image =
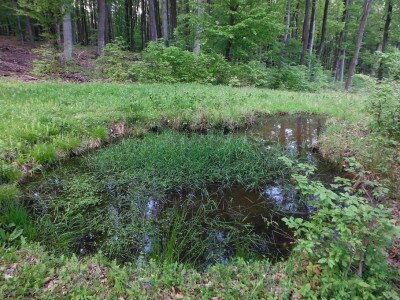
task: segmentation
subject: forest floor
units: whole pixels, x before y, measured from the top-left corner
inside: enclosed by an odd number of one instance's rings
[[[33,46],[28,43],[21,44],[20,40],[14,37],[2,36],[0,34],[0,76],[26,81],[32,81],[41,80],[33,73],[33,61],[39,57],[35,52],[35,49],[39,49],[42,43],[38,42]],[[93,81],[94,78],[84,75],[83,69],[86,73],[94,69],[94,62],[96,58],[96,48],[88,46],[84,47],[76,46],[74,50],[74,60],[76,64],[74,68],[63,72],[59,74],[53,74],[52,79],[57,79],[68,82],[77,82],[75,83]]]

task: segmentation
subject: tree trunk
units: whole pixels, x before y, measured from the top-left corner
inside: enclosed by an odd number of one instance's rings
[[[25,18],[27,31],[28,35],[28,39],[31,46],[35,45],[34,44],[34,34],[30,18],[31,17],[27,16]]]
[[[131,0],[125,0],[125,38],[128,43],[130,46],[131,48],[131,32],[130,34],[131,28],[131,8],[130,10],[131,4],[132,6]]]
[[[167,0],[162,0],[162,32],[164,44],[167,48],[169,45],[169,41],[168,22],[168,5]]]
[[[59,50],[61,47],[62,42],[61,35],[61,25],[58,21],[55,25],[56,35],[56,45]]]
[[[225,58],[229,61],[233,60],[232,59],[232,52],[233,42],[231,38],[228,38],[227,44],[225,50]],[[238,4],[234,5],[231,5],[230,7],[229,20],[229,26],[231,26],[235,25],[235,17],[233,13],[234,12],[236,12],[238,8]]]
[[[286,31],[284,37],[284,42],[285,48],[287,48],[290,40],[290,33],[291,15],[291,0],[288,0],[287,3],[287,13],[285,19],[286,27]]]
[[[346,91],[350,91],[352,86],[352,81],[355,70],[357,64],[359,53],[361,46],[364,33],[372,3],[372,0],[364,0],[362,15],[360,21],[358,32],[357,31],[356,45],[352,59],[349,66],[348,72],[348,76],[346,82],[345,89]]]
[[[21,44],[24,45],[24,35],[22,30],[21,21],[20,15],[16,12],[16,16],[17,24],[18,35],[20,36]],[[18,7],[16,0],[12,0],[13,8],[17,11]]]
[[[146,20],[146,15],[145,4],[144,0],[141,0],[141,47],[142,51],[144,48],[146,37],[146,27],[147,29]]]
[[[335,80],[342,82],[343,80],[345,56],[346,54],[345,43],[347,39],[347,35],[348,23],[350,18],[349,7],[351,4],[351,0],[343,0],[344,5],[344,9],[342,17],[342,22],[344,22],[344,27],[342,31],[340,32],[338,44],[338,48],[335,59],[334,72],[334,76]]]
[[[312,55],[314,44],[315,25],[316,11],[316,0],[312,0],[312,7],[310,25],[310,30],[308,40],[308,41],[309,61],[308,66],[309,71],[311,71],[312,63]]]
[[[387,12],[386,17],[383,34],[382,47],[382,53],[385,53],[387,49],[388,44],[389,30],[391,21],[392,11],[393,9],[392,0],[387,0]],[[384,71],[384,67],[382,62],[381,61],[378,71],[378,79],[381,80],[383,79]]]
[[[172,35],[177,25],[177,1],[175,0],[170,0],[170,19]]]
[[[204,9],[204,0],[198,0],[198,23],[196,29],[196,34],[194,44],[193,53],[196,55],[200,55],[201,51],[201,37],[203,29],[202,23],[203,19]]]
[[[317,52],[317,58],[319,59],[321,57],[324,50],[326,36],[327,26],[328,13],[329,9],[329,4],[330,0],[325,0],[324,11],[322,26],[321,33],[321,38],[319,46]]]
[[[305,0],[305,10],[303,26],[302,40],[303,46],[300,60],[300,64],[305,64],[305,59],[307,51],[310,27],[310,14],[311,0]]]
[[[153,41],[157,41],[158,38],[157,29],[156,13],[155,6],[155,0],[149,0],[149,13],[150,31],[150,40]]]
[[[99,18],[98,23],[98,46],[97,53],[99,56],[103,55],[104,51],[105,44],[105,40],[106,20],[106,13],[105,0],[97,0],[98,2],[98,14]]]
[[[64,50],[64,57],[65,61],[69,61],[72,60],[73,50],[73,33],[71,17],[71,12],[67,11],[64,15],[63,20],[63,36],[64,42],[63,40]],[[66,7],[66,6],[64,4],[63,9],[64,12]]]

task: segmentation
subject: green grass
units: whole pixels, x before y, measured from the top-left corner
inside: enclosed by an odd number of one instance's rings
[[[212,184],[218,184],[221,189],[234,185],[240,185],[248,189],[255,190],[278,178],[283,178],[288,171],[278,158],[284,153],[280,146],[269,148],[244,136],[215,134],[202,135],[194,134],[190,136],[172,131],[167,131],[159,134],[150,133],[142,139],[128,139],[95,152],[69,166],[50,172],[45,172],[43,180],[27,191],[27,196],[34,204],[33,210],[39,212],[36,223],[41,232],[42,241],[48,248],[61,253],[70,253],[79,249],[82,237],[89,232],[101,238],[96,250],[100,249],[111,258],[123,261],[135,261],[143,248],[143,234],[160,234],[165,241],[168,235],[171,242],[165,247],[176,251],[172,257],[178,257],[181,252],[186,255],[182,262],[195,264],[196,257],[204,257],[207,253],[207,247],[203,243],[208,231],[218,228],[228,227],[232,241],[245,247],[251,244],[255,234],[243,226],[223,221],[210,212],[217,213],[212,198],[199,203],[193,203],[194,208],[182,200],[181,207],[169,206],[171,202],[169,196],[179,191],[189,192],[193,194],[203,193]],[[145,208],[150,197],[156,200],[161,207],[167,206],[170,213],[162,213],[157,222],[164,225],[156,230],[151,220],[146,219],[144,215]],[[171,233],[177,229],[170,226],[175,222],[180,229],[178,237]],[[188,211],[195,211],[201,218],[192,218]],[[185,220],[176,219],[179,214],[185,215]],[[186,246],[178,251],[178,245]],[[40,194],[40,201],[37,200],[36,194]]]
[[[28,163],[33,166],[53,162],[56,156],[62,156],[69,152],[85,146],[85,142],[97,143],[107,139],[108,126],[118,121],[136,127],[149,127],[163,123],[175,128],[221,128],[227,125],[242,125],[253,120],[256,115],[263,114],[305,112],[326,114],[351,121],[355,121],[364,117],[362,110],[365,99],[365,95],[328,92],[315,94],[251,88],[237,88],[191,84],[148,85],[142,84],[118,84],[104,83],[74,84],[49,82],[33,83],[25,83],[0,80],[0,158],[9,163],[15,161],[20,165]]]
[[[284,298],[288,296],[290,290],[285,287],[277,287],[285,278],[280,269],[281,265],[273,265],[266,261],[246,262],[240,259],[233,262],[226,266],[222,265],[217,265],[211,268],[208,272],[202,273],[180,264],[166,264],[161,266],[154,263],[148,264],[144,267],[133,265],[119,266],[106,260],[99,255],[95,257],[79,260],[75,257],[53,256],[37,245],[23,245],[20,249],[0,247],[0,272],[6,276],[0,276],[0,295],[6,299],[59,299],[63,298],[82,299],[181,299],[221,299],[238,299],[243,297],[253,299],[269,299]]]

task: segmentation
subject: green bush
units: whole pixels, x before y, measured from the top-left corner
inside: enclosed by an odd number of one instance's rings
[[[393,82],[388,82],[379,85],[376,89],[369,102],[368,107],[368,111],[371,113],[372,117],[371,125],[373,130],[381,132],[390,137],[396,139],[400,139],[400,84]]]
[[[22,172],[4,161],[0,160],[0,185],[17,181],[22,177]]]
[[[275,89],[284,89],[296,91],[306,91],[311,89],[309,77],[307,68],[304,66],[295,66],[285,65],[279,69],[270,69],[269,87]]]
[[[130,66],[135,59],[135,55],[133,55],[126,49],[128,48],[125,42],[122,37],[117,37],[112,43],[108,43],[105,47],[104,51],[104,55],[100,56],[96,61],[97,66],[104,77],[109,78],[115,81],[124,81],[129,79],[129,75],[128,71]]]
[[[59,54],[57,50],[53,45],[49,44],[44,44],[38,48],[34,49],[34,53],[38,55],[38,58],[33,60],[33,74],[37,76],[42,77],[47,76],[60,71],[61,66],[59,60]]]
[[[197,56],[191,52],[172,46],[166,48],[163,44],[151,42],[142,54],[142,61],[136,63],[129,69],[134,80],[146,82],[166,82],[170,83],[179,82],[220,83],[226,83],[229,70],[229,66],[222,56],[218,55],[204,54]]]
[[[353,81],[352,90],[358,92],[368,92],[373,91],[373,90],[376,85],[376,79],[370,76],[362,74],[355,74],[353,77]]]
[[[297,182],[297,188],[303,196],[308,197],[315,211],[310,219],[290,217],[284,220],[298,238],[298,244],[294,249],[290,261],[292,276],[298,283],[299,294],[308,299],[375,299],[375,295],[381,295],[386,299],[397,299],[395,291],[390,283],[391,279],[395,279],[395,271],[391,269],[385,253],[399,233],[390,217],[390,211],[381,204],[376,204],[383,199],[387,190],[377,182],[369,179],[369,173],[363,170],[361,165],[353,160],[348,160],[349,167],[348,172],[353,173],[358,183],[359,191],[349,179],[337,178],[330,189],[326,188],[321,182],[309,180],[309,176],[313,173],[308,166],[302,165],[295,167],[294,181]]]

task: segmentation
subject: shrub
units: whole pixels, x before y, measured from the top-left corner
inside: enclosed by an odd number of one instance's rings
[[[400,139],[400,84],[392,82],[388,82],[380,85],[377,87],[369,102],[368,107],[368,111],[372,114],[372,119],[371,123],[372,129],[383,133],[388,136],[395,139]]]
[[[105,47],[104,51],[104,55],[100,56],[96,61],[96,64],[102,74],[106,77],[111,79],[115,81],[124,81],[129,79],[129,75],[128,70],[130,65],[135,58],[135,56],[128,52],[126,43],[122,37],[117,37],[112,43],[108,43]]]
[[[295,168],[297,175],[292,176],[297,185],[297,189],[305,196],[315,200],[311,201],[315,212],[310,219],[306,219],[291,217],[283,219],[292,230],[299,239],[291,258],[292,275],[299,284],[298,288],[301,295],[309,299],[352,299],[356,298],[373,299],[377,295],[382,295],[386,298],[396,297],[396,293],[390,283],[394,276],[384,252],[398,234],[398,230],[390,218],[390,211],[381,205],[375,204],[384,197],[386,190],[378,182],[371,180],[370,174],[362,169],[362,166],[353,160],[349,160],[349,172],[353,173],[357,180],[360,192],[350,180],[337,177],[331,189],[326,188],[323,184],[317,181],[310,181],[309,176],[313,172],[306,166],[300,165]]]
[[[57,50],[53,45],[49,44],[45,44],[40,47],[33,50],[38,56],[38,58],[33,60],[33,74],[40,77],[47,76],[51,74],[59,72],[61,67],[59,60],[59,54]]]
[[[284,89],[296,91],[305,91],[310,90],[310,85],[307,68],[304,66],[295,66],[285,65],[279,69],[271,69],[271,74],[269,80],[269,87],[275,89]]]
[[[373,90],[373,89],[376,85],[376,79],[367,75],[361,74],[355,74],[353,77],[353,85],[352,87],[353,91],[368,92]]]

